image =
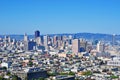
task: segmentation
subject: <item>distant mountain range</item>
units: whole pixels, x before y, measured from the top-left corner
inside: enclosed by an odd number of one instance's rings
[[[95,33],[74,33],[72,34],[66,33],[62,34],[49,34],[49,36],[55,36],[53,35],[64,36],[64,35],[67,36],[72,35],[74,39],[75,38],[83,38],[91,40],[99,40],[112,41],[113,35],[109,34],[105,34]],[[9,35],[10,37],[15,39],[18,40],[23,40],[24,36],[25,35]],[[117,40],[120,40],[120,35],[115,35],[115,39]],[[34,37],[34,35],[28,35],[29,39],[33,39]],[[0,35],[0,37],[4,38],[4,35]]]

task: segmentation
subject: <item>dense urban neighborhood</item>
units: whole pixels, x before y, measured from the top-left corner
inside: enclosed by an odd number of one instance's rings
[[[40,31],[36,30],[38,31],[35,31],[35,34],[33,39],[29,39],[27,35],[28,34],[25,34],[23,40],[19,40],[13,39],[12,40],[10,36],[4,36],[4,38],[0,38],[0,80],[118,80],[120,75],[120,41],[116,40],[114,34],[111,41],[107,41],[93,40],[89,40],[82,38],[78,38],[71,36],[72,35],[66,36],[67,35],[61,36],[55,35],[51,37],[52,36],[46,35],[40,35]]]

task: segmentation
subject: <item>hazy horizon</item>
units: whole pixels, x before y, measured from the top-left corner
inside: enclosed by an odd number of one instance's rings
[[[57,35],[62,34],[77,34],[81,33],[82,34],[87,34],[85,33],[90,34],[97,34],[110,35],[120,35],[120,34],[111,34],[107,33],[109,34],[105,33],[98,33],[86,32],[78,32],[74,33],[53,33],[55,34],[50,33],[46,34],[41,34],[40,32],[40,35],[55,35],[59,34]],[[0,34],[0,35],[4,36],[5,35],[22,35],[23,36],[25,34],[32,36],[36,35],[35,34],[34,32],[31,34],[24,33],[22,34]]]

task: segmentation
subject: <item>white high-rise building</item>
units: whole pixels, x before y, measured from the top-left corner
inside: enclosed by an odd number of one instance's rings
[[[35,42],[38,44],[36,45],[41,45],[41,38],[39,37],[38,36],[35,40]]]
[[[28,49],[28,37],[26,33],[24,35],[24,50],[27,51]]]
[[[24,37],[24,41],[28,41],[28,37],[26,33],[25,33]]]
[[[48,35],[44,36],[44,45],[47,50],[48,44],[48,36],[46,36]]]
[[[97,51],[100,52],[104,52],[105,48],[105,47],[104,43],[103,43],[99,41],[97,45]]]
[[[115,36],[117,35],[113,34],[112,37],[112,46],[116,45],[115,44]]]

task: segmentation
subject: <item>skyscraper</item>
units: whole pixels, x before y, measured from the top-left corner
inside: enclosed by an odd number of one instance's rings
[[[24,41],[27,42],[28,41],[28,37],[26,33],[24,35]]]
[[[27,51],[28,49],[28,40],[29,42],[27,34],[25,32],[24,37],[24,50]]]
[[[59,37],[55,36],[54,35],[53,40],[54,45],[58,44],[57,43],[58,38]]]
[[[40,36],[42,46],[44,43],[44,37],[42,36]]]
[[[72,38],[73,39],[71,34],[70,36],[69,34],[68,42],[71,46],[72,42]]]
[[[80,41],[80,52],[85,52],[86,51],[87,41],[86,40],[81,38]]]
[[[73,40],[72,41],[72,51],[75,55],[76,54],[79,52],[80,46],[80,40],[79,39],[75,39]]]
[[[36,40],[35,41],[37,45],[41,45],[42,43],[41,44],[41,39],[42,38],[38,37],[34,39]]]
[[[35,50],[36,44],[37,43],[33,41],[29,41],[28,44],[28,50]]]
[[[97,51],[100,52],[104,52],[105,48],[105,45],[101,42],[99,41],[97,45]]]
[[[36,30],[38,31],[35,31],[35,38],[40,37],[40,31]]]
[[[35,41],[37,45],[40,45],[41,44],[40,31],[36,30],[38,31],[35,31]]]
[[[115,34],[113,34],[112,37],[112,46],[116,45],[115,44]]]
[[[48,35],[44,36],[44,45],[47,50],[48,44],[48,36],[46,36]]]
[[[36,42],[32,41],[26,41],[28,42],[24,42],[24,50],[27,51],[31,50],[35,50],[36,44]]]

